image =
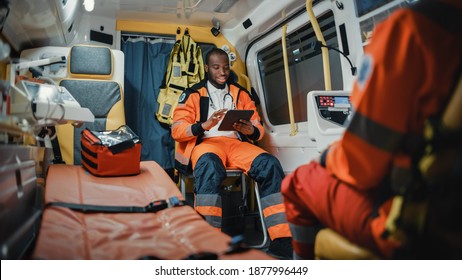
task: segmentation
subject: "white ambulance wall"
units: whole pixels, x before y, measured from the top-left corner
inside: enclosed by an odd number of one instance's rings
[[[120,49],[120,42],[118,42],[116,28],[116,18],[110,18],[95,16],[90,13],[84,13],[82,17],[81,23],[79,27],[78,34],[72,44],[81,43],[85,43],[95,45],[99,45],[109,47],[113,49]],[[112,44],[108,44],[101,42],[91,40],[90,35],[91,30],[99,32],[112,36],[113,40]]]

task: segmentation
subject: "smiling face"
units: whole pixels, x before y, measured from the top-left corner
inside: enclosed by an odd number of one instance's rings
[[[223,51],[213,51],[208,58],[207,63],[205,66],[205,71],[207,72],[210,83],[217,88],[223,88],[230,74],[230,70],[229,61],[228,55]]]

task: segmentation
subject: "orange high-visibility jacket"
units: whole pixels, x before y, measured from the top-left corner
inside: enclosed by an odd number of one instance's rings
[[[422,14],[403,9],[390,16],[391,20],[378,26],[375,33],[382,35],[372,38],[373,43],[367,46],[359,76],[352,91],[351,100],[355,113],[342,139],[330,146],[325,157],[326,168],[340,180],[362,190],[376,187],[392,169],[394,174],[405,173],[409,169],[411,161],[409,149],[415,148],[418,143],[409,140],[413,134],[418,135],[422,133],[424,121],[429,117],[438,113],[457,79],[458,68],[462,57],[461,30],[451,32]],[[461,8],[461,1],[448,1]],[[418,34],[413,30],[427,30]],[[402,147],[407,146],[407,152]]]
[[[202,131],[199,127],[201,123],[206,121],[208,116],[209,102],[209,98],[206,86],[207,80],[205,79],[184,92],[179,99],[179,103],[173,115],[172,136],[178,143],[175,152],[175,160],[176,168],[183,172],[189,171],[190,156],[195,145],[199,144],[203,135]],[[248,91],[236,83],[228,82],[229,91],[232,97],[235,108],[245,110],[253,110],[254,112],[251,118],[252,123],[259,132],[259,137],[256,141],[260,140],[264,134],[264,129],[252,98]],[[245,135],[241,135],[241,138],[245,139]]]

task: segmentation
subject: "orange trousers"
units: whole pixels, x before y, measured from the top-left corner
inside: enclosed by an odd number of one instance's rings
[[[363,192],[336,179],[317,162],[312,162],[298,167],[293,173],[285,177],[282,183],[281,191],[283,195],[287,218],[292,230],[294,251],[301,259],[312,259],[314,255],[314,243],[317,231],[322,227],[327,227],[346,237],[351,242],[367,248],[384,257],[390,257],[397,245],[381,238],[385,225],[386,217],[389,211],[391,199],[386,200],[385,203],[377,203],[381,195],[378,190]]]
[[[217,155],[221,160],[224,166],[228,168],[231,167],[241,169],[246,173],[251,169],[251,164],[256,157],[262,153],[267,153],[264,150],[248,142],[243,142],[236,138],[222,137],[215,137],[211,138],[206,138],[198,145],[194,147],[191,157],[193,171],[199,158],[206,153],[212,153]]]

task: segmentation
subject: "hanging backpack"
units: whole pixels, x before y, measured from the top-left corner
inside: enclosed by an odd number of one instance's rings
[[[189,87],[197,83],[204,78],[205,74],[201,48],[191,38],[188,31],[186,30],[181,40],[176,41],[170,55],[164,80],[160,88],[159,95],[157,99],[158,105],[156,116],[159,122],[169,125],[173,124],[173,113],[178,103],[178,99],[182,92]]]

